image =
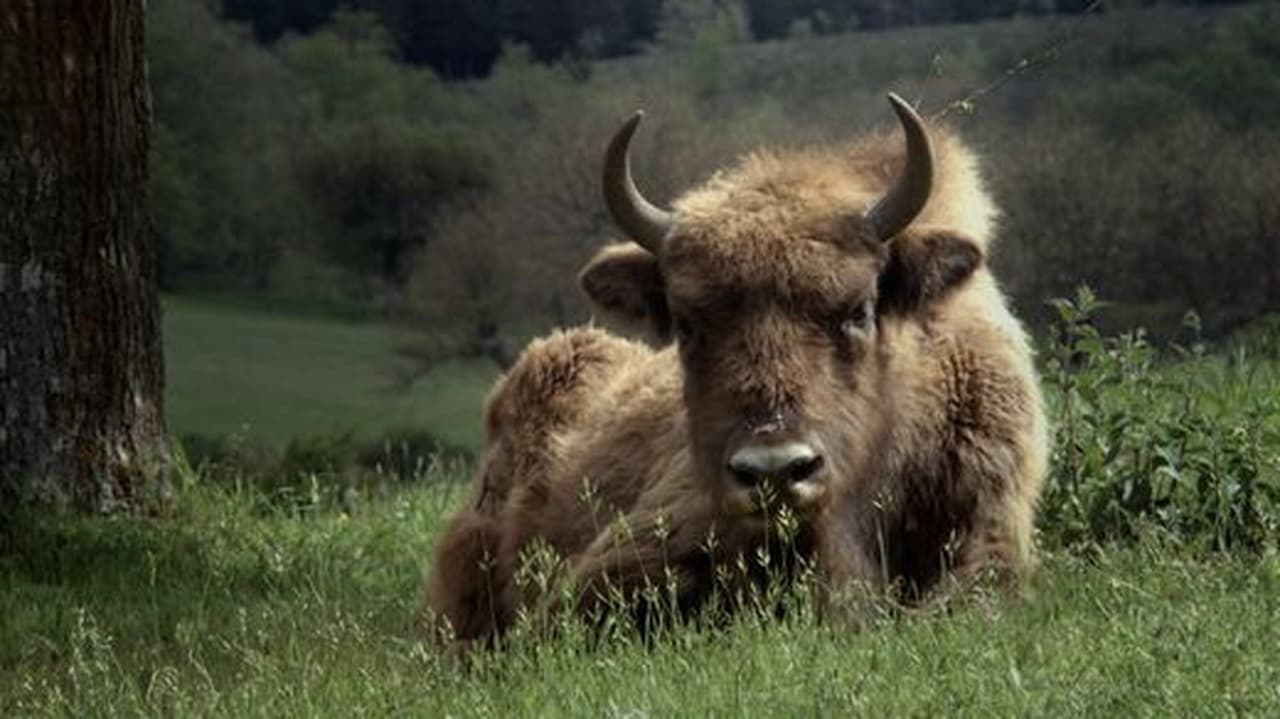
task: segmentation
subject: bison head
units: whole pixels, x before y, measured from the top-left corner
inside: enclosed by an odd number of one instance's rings
[[[930,311],[938,299],[971,275],[983,260],[979,245],[951,230],[911,227],[932,194],[935,156],[924,123],[906,102],[889,95],[906,136],[905,158],[882,139],[843,154],[832,151],[753,156],[682,197],[673,212],[658,208],[638,193],[629,168],[629,145],[642,116],[638,113],[619,130],[607,149],[603,178],[605,200],[616,222],[634,243],[605,248],[581,273],[581,285],[599,310],[643,323],[661,342],[675,341],[683,373],[684,400],[696,466],[725,511],[761,518],[775,499],[803,513],[818,511],[840,483],[864,470],[894,411],[887,386],[904,380],[892,371],[893,334],[905,331],[904,318]]]

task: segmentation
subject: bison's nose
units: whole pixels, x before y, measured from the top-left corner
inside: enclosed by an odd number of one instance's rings
[[[813,446],[800,442],[788,442],[779,444],[758,444],[743,446],[734,452],[728,462],[728,467],[738,481],[749,486],[756,486],[762,483],[784,484],[801,482],[810,478],[820,469],[824,460]]]

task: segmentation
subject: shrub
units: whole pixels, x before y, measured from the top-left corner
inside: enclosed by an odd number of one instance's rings
[[[1179,356],[1174,363],[1158,355],[1141,331],[1104,338],[1093,324],[1102,304],[1088,290],[1080,290],[1074,299],[1053,302],[1060,324],[1049,343],[1044,373],[1055,428],[1050,475],[1042,506],[1041,531],[1050,545],[1073,547],[1132,542],[1153,529],[1204,550],[1274,550],[1280,531],[1280,385],[1275,365],[1254,362],[1243,344],[1227,358],[1209,356],[1200,345],[1175,350]],[[1195,330],[1194,314],[1187,323]]]
[[[238,434],[215,437],[196,434],[184,435],[180,444],[187,463],[199,478],[233,489],[257,493],[262,510],[300,512],[333,511],[351,512],[363,495],[388,493],[398,487],[433,482],[444,476],[467,476],[462,469],[472,459],[469,451],[440,439],[425,430],[403,429],[369,439],[359,439],[350,433],[297,437],[282,448],[250,440]]]
[[[464,448],[451,444],[422,429],[398,429],[372,440],[363,443],[356,449],[355,462],[363,469],[389,475],[403,481],[417,481],[425,477],[429,468],[436,463],[452,463],[470,461],[472,452]]]

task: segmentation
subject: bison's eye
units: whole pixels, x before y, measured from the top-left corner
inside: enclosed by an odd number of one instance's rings
[[[870,300],[866,300],[847,311],[841,321],[840,328],[844,334],[851,335],[868,332],[874,319],[874,303]]]

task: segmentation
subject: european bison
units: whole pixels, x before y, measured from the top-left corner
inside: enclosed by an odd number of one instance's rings
[[[861,583],[918,599],[947,576],[969,577],[987,567],[1014,581],[1031,565],[1033,515],[1046,467],[1046,424],[1028,342],[984,262],[996,209],[983,187],[974,155],[946,130],[928,127],[906,102],[889,95],[906,137],[906,151],[887,133],[834,149],[751,154],[663,210],[644,200],[631,179],[628,150],[640,113],[620,128],[607,149],[603,177],[606,205],[631,242],[605,247],[582,271],[579,282],[600,314],[650,339],[646,345],[592,327],[560,331],[531,344],[493,390],[486,409],[489,445],[469,502],[452,520],[439,544],[428,590],[429,615],[459,640],[494,639],[507,629],[529,598],[516,580],[522,552],[538,539],[560,558],[579,610],[601,609],[610,591],[629,597],[645,587],[662,587],[681,609],[698,608],[721,583],[759,582],[751,557],[781,531],[769,517],[790,517],[790,556],[808,560],[825,588]]]

